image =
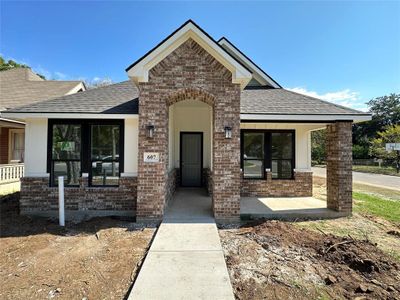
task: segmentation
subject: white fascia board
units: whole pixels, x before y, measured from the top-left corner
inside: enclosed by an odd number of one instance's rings
[[[136,84],[140,82],[148,82],[148,71],[156,65],[191,37],[195,41],[230,71],[232,72],[232,82],[235,83],[240,84],[243,90],[252,77],[252,74],[244,67],[217,45],[215,45],[215,42],[202,32],[192,23],[188,23],[162,44],[151,52],[127,72],[128,76],[133,79]]]
[[[245,120],[268,121],[331,121],[350,120],[356,123],[361,122],[368,121],[372,119],[371,115],[344,114],[340,115],[305,115],[307,114],[301,115],[286,115],[280,114],[282,115],[274,114],[241,114],[240,116],[241,120]]]
[[[79,113],[11,113],[13,112],[8,113],[4,112],[3,115],[10,118],[27,119],[45,118],[52,119],[135,119],[139,118],[137,114],[101,114]]]
[[[10,123],[20,125],[25,125],[25,122],[20,121],[12,119],[3,118],[2,116],[4,116],[4,113],[0,113],[0,122]]]
[[[229,48],[229,50],[233,52],[236,56],[240,58],[241,61],[255,73],[260,77],[270,84],[272,87],[277,88],[281,88],[277,84],[258,67],[238,51],[236,49],[229,41],[224,38],[223,38],[218,42],[221,46],[223,45]]]

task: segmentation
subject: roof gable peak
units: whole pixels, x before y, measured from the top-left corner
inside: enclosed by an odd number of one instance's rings
[[[243,89],[251,79],[252,75],[245,65],[244,65],[225,50],[218,43],[193,21],[189,19],[181,26],[155,47],[126,69],[128,76],[137,84],[140,82],[148,82],[148,74],[151,69],[181,45],[189,39],[193,39],[197,43],[230,71],[232,72],[232,82],[240,84]]]

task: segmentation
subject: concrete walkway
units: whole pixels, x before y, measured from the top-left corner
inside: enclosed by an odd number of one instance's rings
[[[400,191],[400,177],[378,174],[367,173],[357,172],[353,172],[353,182],[384,188],[398,190]],[[312,170],[314,175],[320,177],[326,178],[326,168],[313,167]]]
[[[233,293],[215,221],[212,216],[211,205],[211,200],[202,189],[181,189],[176,192],[174,199],[166,211],[164,220],[160,226],[135,283],[129,296],[128,300],[157,299],[234,299]]]

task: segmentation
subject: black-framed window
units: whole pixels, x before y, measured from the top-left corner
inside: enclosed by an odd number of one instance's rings
[[[79,185],[79,180],[81,172],[81,124],[54,124],[52,127],[52,132],[51,169],[52,181],[55,185],[58,184],[58,176],[64,176],[64,184],[68,186]]]
[[[263,132],[243,132],[243,149],[242,153],[243,167],[242,167],[244,174],[245,178],[264,178],[265,160],[265,136]]]
[[[293,170],[295,166],[295,130],[246,130],[241,130],[241,165],[244,178],[249,179],[265,179],[265,168],[271,169],[273,179],[292,179],[294,174]]]
[[[118,185],[119,177],[119,163],[120,141],[120,126],[111,124],[107,125],[90,125],[91,135],[91,185],[95,186]]]
[[[123,170],[123,156],[124,146],[123,142],[124,130],[124,124],[123,120],[63,120],[49,120],[48,149],[48,163],[47,168],[50,175],[50,185],[55,187],[58,183],[58,176],[64,176],[64,182],[65,186],[79,186],[79,179],[83,173],[89,173],[89,186],[118,186],[120,174]]]

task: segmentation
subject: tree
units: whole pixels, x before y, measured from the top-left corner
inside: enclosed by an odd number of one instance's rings
[[[365,157],[357,157],[358,158],[368,158],[368,149],[370,146],[370,140],[376,138],[378,132],[383,131],[386,126],[398,124],[400,123],[400,94],[391,93],[392,94],[372,99],[366,103],[369,108],[369,112],[372,113],[372,119],[371,121],[353,125],[353,143],[356,147],[357,153],[358,156],[365,155]]]
[[[16,68],[31,68],[27,65],[18,63],[12,60],[5,60],[1,55],[0,57],[0,71],[4,71]],[[36,73],[38,76],[45,80],[46,80],[45,76],[44,76],[40,74]]]
[[[107,86],[113,84],[113,82],[110,78],[106,77],[107,78],[96,78],[93,80],[89,81],[85,80],[85,85],[87,89],[92,89],[100,87]]]
[[[369,108],[369,112],[372,113],[372,120],[368,122],[357,124],[353,126],[353,144],[364,146],[368,146],[371,138],[377,138],[377,132],[384,130],[385,126],[399,124],[400,122],[400,94],[391,93],[393,94],[375,98],[370,100],[367,104]]]
[[[3,71],[15,68],[28,68],[28,66],[24,64],[20,64],[12,60],[5,60],[1,55],[0,58],[0,71]]]
[[[324,129],[325,130],[312,131],[311,134],[311,142],[312,160],[316,162],[317,164],[321,164],[325,162],[326,158],[326,130]]]
[[[400,143],[400,125],[399,124],[395,125],[390,125],[386,126],[384,131],[381,131],[376,134],[379,136],[371,141],[370,154],[375,157],[383,159],[390,163],[395,162],[396,166],[397,172],[399,172],[400,164],[400,151],[395,151],[387,152],[385,147],[387,143]]]

